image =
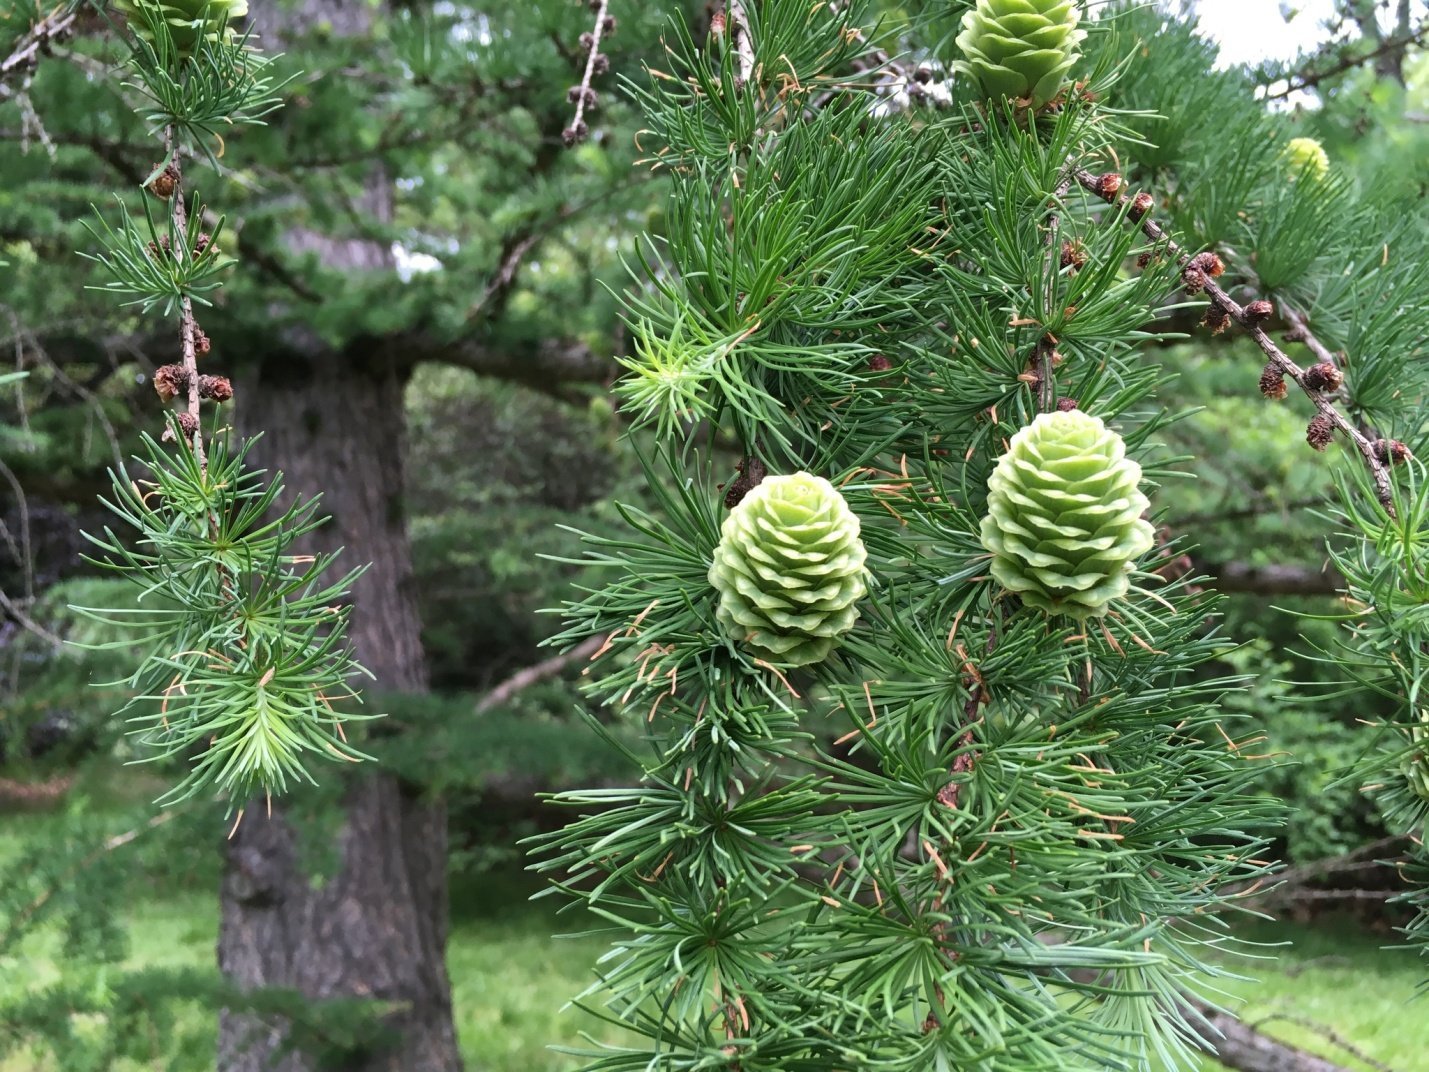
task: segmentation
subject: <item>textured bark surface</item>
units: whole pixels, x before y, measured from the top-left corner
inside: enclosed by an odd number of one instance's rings
[[[395,1003],[386,1023],[397,1032],[397,1042],[379,1052],[348,1055],[338,1066],[346,1072],[445,1072],[460,1069],[444,957],[447,934],[446,823],[443,807],[418,800],[390,777],[375,769],[351,772],[337,844],[336,872],[325,866],[321,882],[310,881],[301,833],[276,804],[270,818],[263,803],[251,804],[227,846],[218,957],[223,972],[242,988],[286,987],[316,998],[362,997]],[[319,489],[333,521],[314,540],[319,547],[344,546],[347,567],[370,561],[373,566],[359,582],[352,632],[358,655],[384,691],[420,691],[427,685],[401,499],[402,389],[406,374],[398,366],[364,363],[360,355],[273,359],[237,385],[244,425],[264,433],[254,454],[260,464],[283,471],[289,490],[308,494]],[[283,1024],[227,1012],[221,1018],[218,1068],[223,1072],[315,1072],[319,1065],[307,1054],[278,1055],[286,1033]],[[319,773],[327,780],[348,773],[331,766]]]

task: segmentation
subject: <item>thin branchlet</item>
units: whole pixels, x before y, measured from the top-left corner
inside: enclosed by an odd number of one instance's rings
[[[192,429],[191,442],[195,456],[201,466],[207,465],[200,416],[200,378],[197,366],[197,325],[190,296],[186,294],[181,298],[180,335],[182,365],[187,374],[187,411]],[[176,143],[173,129],[169,128],[166,134],[166,151],[169,161],[166,173],[172,181],[170,200],[175,240],[182,248],[182,256],[190,257],[194,251],[188,250],[184,237],[187,233],[187,211],[184,200],[181,154]],[[181,250],[175,249],[172,255],[179,256]]]
[[[593,108],[597,96],[591,85],[598,67],[605,63],[600,48],[601,41],[613,24],[609,11],[609,0],[595,0],[595,16],[593,28],[583,40],[590,40],[581,80],[570,92],[576,108],[571,124],[563,130],[563,140],[568,147],[576,145],[584,139],[588,131],[585,116],[587,110]]]
[[[1170,237],[1146,208],[1128,214],[1146,236],[1174,257],[1182,267],[1195,273],[1194,282],[1208,297],[1214,306],[1225,312],[1251,336],[1268,360],[1299,386],[1325,420],[1349,439],[1361,456],[1373,480],[1379,502],[1388,510],[1393,510],[1392,486],[1388,466],[1378,455],[1371,439],[1340,411],[1329,397],[1306,382],[1306,371],[1288,357],[1263,328],[1260,317],[1251,314],[1207,274],[1191,267],[1192,256]],[[1134,202],[1133,197],[1121,192],[1119,182],[1108,197],[1107,178],[1079,168],[1072,171],[1077,183],[1091,193],[1113,203]],[[1312,337],[1302,318],[1297,318],[1294,326],[1308,346]],[[1334,360],[1328,349],[1317,341],[1311,348],[1321,360]]]

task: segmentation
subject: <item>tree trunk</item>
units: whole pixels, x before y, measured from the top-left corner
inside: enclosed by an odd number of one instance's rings
[[[283,1019],[226,1011],[221,1018],[218,1068],[223,1072],[313,1072],[320,1067],[340,1067],[346,1072],[441,1072],[460,1069],[444,956],[447,938],[446,819],[443,806],[423,800],[378,769],[340,770],[335,764],[318,772],[323,779],[348,778],[336,846],[337,868],[315,882],[302,855],[303,833],[278,804],[251,803],[227,845],[218,954],[221,970],[240,988],[290,987],[316,999],[355,997],[392,1004],[384,1023],[394,1039],[324,1065],[311,1053],[279,1053],[291,1033]],[[403,367],[363,361],[361,355],[327,353],[315,357],[273,356],[236,388],[243,427],[264,433],[254,452],[257,463],[283,471],[290,494],[323,491],[323,507],[333,520],[313,538],[318,547],[345,547],[342,565],[373,564],[357,583],[352,632],[358,659],[376,675],[376,687],[386,692],[424,690],[426,677],[402,505]]]

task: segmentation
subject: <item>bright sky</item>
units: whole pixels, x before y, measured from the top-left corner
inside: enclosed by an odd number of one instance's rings
[[[1301,49],[1311,47],[1324,34],[1320,24],[1332,14],[1334,0],[1199,0],[1196,7],[1204,33],[1220,44],[1222,64],[1252,63],[1265,59],[1289,59]],[[1293,14],[1288,23],[1282,13],[1282,7]]]

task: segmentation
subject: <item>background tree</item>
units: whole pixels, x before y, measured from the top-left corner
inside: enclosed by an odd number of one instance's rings
[[[265,41],[290,53],[280,70],[301,73],[270,127],[226,133],[219,168],[197,179],[210,202],[223,204],[239,269],[223,304],[200,318],[215,352],[234,373],[240,431],[266,433],[254,457],[283,468],[289,487],[324,491],[333,522],[311,550],[344,548],[352,560],[372,563],[352,633],[356,653],[386,695],[387,734],[409,724],[400,695],[424,692],[428,680],[412,575],[402,464],[403,390],[419,364],[439,361],[560,394],[570,385],[602,380],[606,365],[580,335],[609,340],[612,316],[593,281],[611,266],[608,254],[560,238],[574,222],[624,213],[633,187],[628,138],[594,138],[570,153],[561,134],[573,116],[567,90],[586,61],[579,41],[592,16],[575,4],[556,3],[388,11],[356,3],[274,5],[253,12]],[[336,870],[318,885],[283,806],[252,809],[229,843],[221,964],[241,987],[289,987],[321,999],[362,992],[393,1003],[401,1042],[370,1061],[373,1067],[456,1067],[444,965],[446,837],[443,806],[414,783],[377,772],[356,777],[344,791]],[[170,341],[93,304],[69,251],[83,244],[73,223],[102,190],[144,179],[154,157],[118,77],[90,77],[113,51],[106,22],[86,14],[68,22],[33,74],[12,140],[34,144],[14,159],[6,231],[18,268],[7,287],[28,361],[40,362],[27,407],[58,395],[130,408],[123,380],[170,362]],[[253,1024],[229,1016],[220,1053],[223,1068],[262,1068],[283,1032],[275,1028],[260,1046],[239,1044]],[[631,13],[604,51],[632,65],[660,12]],[[38,9],[18,19],[17,39],[48,23]],[[43,410],[57,428],[56,453],[68,452],[60,406]],[[553,325],[546,310],[562,303],[577,309]],[[119,423],[139,429],[144,406]],[[618,128],[620,107],[600,113]],[[493,666],[510,660],[510,649],[493,653]],[[307,1067],[299,1054],[282,1067]]]

